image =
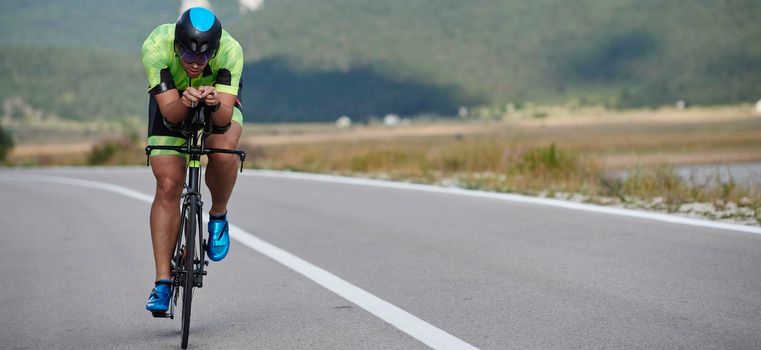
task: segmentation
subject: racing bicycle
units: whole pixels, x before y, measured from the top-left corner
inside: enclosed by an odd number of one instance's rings
[[[229,129],[230,123],[225,127],[214,126],[210,121],[210,112],[203,104],[190,110],[188,118],[177,126],[164,121],[170,129],[181,132],[186,139],[186,144],[179,146],[147,146],[145,150],[147,158],[147,165],[150,165],[150,155],[153,150],[172,150],[187,155],[187,175],[181,199],[181,221],[174,253],[171,260],[171,293],[170,306],[168,312],[153,312],[154,317],[174,319],[175,311],[179,302],[181,309],[181,348],[186,349],[188,344],[191,310],[194,289],[203,287],[203,278],[208,274],[205,269],[208,265],[205,254],[207,243],[203,233],[203,204],[200,190],[201,180],[201,156],[216,153],[236,154],[240,161],[240,171],[242,172],[246,155],[244,151],[227,149],[207,148],[205,142],[208,135],[215,133],[223,133]]]

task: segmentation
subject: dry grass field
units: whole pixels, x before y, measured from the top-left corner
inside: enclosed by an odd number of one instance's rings
[[[361,124],[341,129],[332,124],[247,124],[240,144],[249,154],[248,167],[338,174],[460,186],[461,187],[549,196],[578,197],[583,201],[628,206],[634,205],[663,211],[682,211],[685,205],[698,202],[712,204],[717,210],[706,215],[718,218],[738,216],[737,210],[728,214],[722,210],[728,207],[740,210],[743,221],[759,223],[761,219],[761,189],[718,180],[698,185],[686,181],[676,174],[673,167],[694,164],[728,164],[742,162],[761,162],[761,116],[754,113],[751,105],[673,109],[614,111],[598,108],[578,108],[530,107],[493,119],[467,118],[452,120],[417,121],[404,125]],[[20,165],[144,164],[142,137],[133,136],[100,136],[95,133],[59,142],[35,128],[37,137],[26,139],[46,142],[19,142],[11,154],[9,163]],[[610,175],[624,171],[633,174],[625,179]]]
[[[609,169],[626,168],[635,165],[654,165],[666,163],[674,165],[695,164],[707,164],[761,161],[761,116],[753,114],[751,106],[734,106],[709,108],[644,110],[620,112],[601,109],[583,109],[575,110],[546,108],[540,113],[547,114],[542,118],[533,118],[524,114],[509,115],[499,121],[443,121],[392,127],[380,125],[361,125],[339,130],[331,125],[248,125],[240,144],[252,149],[275,151],[280,156],[299,158],[282,150],[311,149],[351,148],[376,147],[434,147],[462,143],[478,143],[495,144],[507,150],[522,150],[555,144],[560,148],[595,157]],[[275,164],[283,164],[283,158],[266,157]]]
[[[761,116],[753,114],[751,106],[627,111],[547,109],[503,116],[499,121],[465,120],[431,122],[404,126],[362,125],[340,130],[330,126],[249,126],[240,144],[249,151],[254,167],[337,174],[459,186],[469,188],[569,198],[590,202],[651,209],[756,224],[761,223],[761,189],[718,179],[698,184],[687,181],[675,173],[675,166],[702,164],[724,164],[761,161]],[[694,213],[697,202],[713,209]],[[632,174],[625,179],[612,175],[622,171]]]

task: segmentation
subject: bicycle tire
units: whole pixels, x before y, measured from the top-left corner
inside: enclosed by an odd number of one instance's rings
[[[196,199],[193,195],[189,200],[189,208],[186,213],[185,230],[186,251],[184,262],[185,277],[183,281],[183,295],[181,336],[181,348],[186,349],[188,344],[192,301],[194,284],[194,262],[196,253],[195,250],[195,238],[197,227],[196,222],[198,209]]]

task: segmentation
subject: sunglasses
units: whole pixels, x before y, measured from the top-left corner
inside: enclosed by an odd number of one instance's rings
[[[181,60],[187,63],[192,64],[194,63],[200,66],[206,65],[213,55],[214,51],[208,51],[201,54],[197,54],[188,50],[183,47],[178,45],[178,53]]]

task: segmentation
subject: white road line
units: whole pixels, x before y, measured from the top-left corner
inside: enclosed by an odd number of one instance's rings
[[[231,237],[241,243],[276,261],[362,308],[434,349],[477,349],[477,348],[380,298],[350,283],[331,273],[271,244],[236,226],[231,224]],[[62,177],[39,175],[28,175],[20,176],[14,175],[0,177],[0,181],[45,182],[98,189],[112,192],[148,203],[152,203],[154,197],[138,191],[107,183]],[[204,214],[207,221],[208,215]]]
[[[243,172],[245,176],[295,179],[375,187],[399,189],[448,194],[472,197],[487,198],[512,202],[527,203],[598,213],[645,219],[678,224],[743,232],[757,234],[761,234],[761,227],[719,222],[667,214],[650,212],[580,203],[554,199],[527,196],[518,194],[500,193],[427,185],[368,179],[356,178],[328,175],[264,170],[254,170]]]

